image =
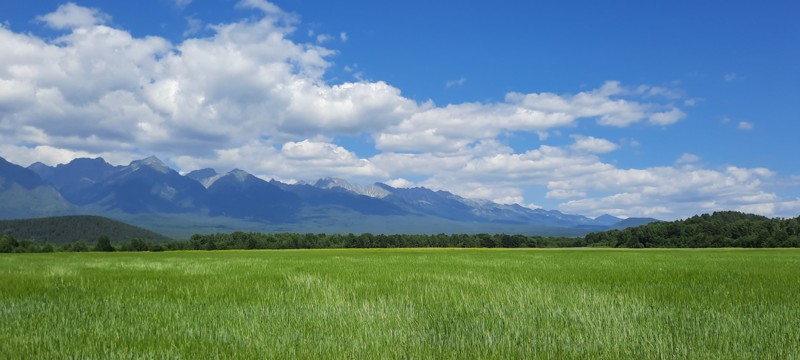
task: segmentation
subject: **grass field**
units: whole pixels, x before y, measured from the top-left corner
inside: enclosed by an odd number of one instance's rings
[[[113,253],[0,254],[0,358],[20,359],[229,358],[374,358],[526,358],[635,359],[658,358],[800,359],[800,250],[526,250],[403,249],[397,250],[334,250]]]

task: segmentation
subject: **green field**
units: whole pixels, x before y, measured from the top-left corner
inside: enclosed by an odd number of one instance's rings
[[[0,358],[20,359],[229,358],[346,358],[369,359],[402,358],[540,358],[619,359],[673,358],[800,359],[800,249],[763,250],[579,250],[395,249],[391,250],[320,250],[112,253],[0,254]]]

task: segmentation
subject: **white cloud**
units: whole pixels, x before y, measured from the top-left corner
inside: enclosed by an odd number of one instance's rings
[[[691,107],[697,105],[700,101],[701,103],[702,99],[696,98],[691,98],[689,99],[685,99],[683,102],[684,105],[688,107]]]
[[[739,78],[739,76],[735,73],[728,73],[723,75],[723,79],[728,82],[732,82],[738,80]]]
[[[175,154],[198,155],[244,143],[263,136],[290,139],[304,138],[327,132],[357,133],[376,130],[398,122],[416,110],[416,103],[401,96],[399,90],[381,82],[363,82],[328,85],[321,78],[329,65],[326,59],[333,51],[318,46],[294,43],[285,38],[293,29],[284,25],[284,20],[269,16],[259,20],[216,25],[213,36],[186,40],[176,46],[159,37],[134,38],[128,32],[101,25],[80,27],[50,43],[30,35],[17,34],[0,27],[0,66],[0,124],[14,133],[31,126],[43,134],[44,145],[58,147],[78,146],[74,151],[98,151],[89,147],[91,137],[117,143],[116,148],[134,144],[153,152],[169,149]],[[269,3],[261,1],[244,1],[240,6],[257,8],[284,17],[284,13]],[[69,13],[97,13],[92,10],[71,5]]]
[[[315,142],[304,140],[300,142],[289,142],[284,144],[280,152],[287,158],[301,160],[327,159],[334,160],[339,160],[345,158],[353,158],[352,154],[344,148],[329,143]]]
[[[572,126],[581,118],[598,118],[598,124],[611,126],[623,127],[649,118],[651,123],[666,125],[681,118],[685,115],[676,108],[662,112],[656,111],[659,105],[642,103],[614,98],[624,92],[620,84],[616,82],[608,82],[598,89],[564,96],[549,93],[529,94],[509,93],[503,103],[471,103],[453,104],[442,107],[427,106],[395,125],[374,136],[378,149],[389,151],[415,151],[454,152],[473,142],[497,137],[502,131],[513,131],[544,132],[553,128]]]
[[[575,143],[570,146],[573,150],[577,151],[601,154],[611,152],[617,149],[619,146],[612,142],[605,139],[597,138],[590,136],[572,135],[571,137],[575,139]]]
[[[780,201],[776,203],[777,207],[777,211],[779,211],[781,216],[790,217],[797,217],[800,212],[800,198],[786,201]],[[788,216],[785,214],[790,214]]]
[[[359,158],[356,154],[338,145],[320,141],[304,140],[296,142],[286,142],[278,148],[268,143],[254,141],[235,148],[215,150],[213,155],[201,158],[190,156],[178,156],[173,158],[174,163],[182,169],[196,169],[210,167],[222,171],[227,171],[235,167],[245,169],[260,177],[267,179],[273,178],[282,179],[300,179],[309,180],[329,176],[352,178],[380,179],[387,178],[388,174],[378,168],[368,159]]]
[[[755,126],[751,123],[746,121],[740,121],[737,126],[737,129],[744,130],[752,130],[754,127]]]
[[[366,82],[348,83],[332,86],[324,86],[306,81],[296,81],[286,89],[289,98],[285,109],[280,110],[285,119],[277,128],[284,132],[294,134],[305,134],[309,132],[329,131],[354,134],[366,131],[375,131],[398,122],[418,110],[416,103],[401,96],[399,90],[383,82]]]
[[[0,79],[0,119],[8,129],[36,128],[48,136],[45,145],[57,147],[78,146],[75,151],[97,151],[82,145],[80,140],[92,137],[117,143],[119,148],[134,144],[140,148],[203,157],[218,149],[226,149],[264,137],[293,142],[322,135],[371,133],[378,148],[386,151],[457,152],[473,143],[495,139],[501,132],[528,131],[545,134],[557,127],[574,126],[578,118],[597,117],[601,123],[619,126],[659,113],[661,106],[616,98],[625,92],[618,82],[608,82],[599,89],[574,95],[536,94],[509,94],[502,103],[469,103],[435,106],[432,102],[418,103],[403,96],[398,88],[377,80],[329,84],[323,79],[333,51],[313,44],[296,43],[288,39],[298,18],[263,0],[243,0],[236,6],[264,11],[264,18],[211,26],[212,36],[187,39],[176,45],[158,37],[137,38],[125,31],[99,24],[105,16],[97,10],[69,4],[44,17],[49,24],[81,24],[67,34],[51,42],[0,28],[0,50],[9,55],[0,59],[0,69],[7,69]],[[188,18],[187,36],[197,33],[200,20]]]
[[[583,118],[598,118],[598,124],[617,127],[625,127],[648,118],[652,124],[665,125],[673,123],[683,117],[683,113],[679,109],[669,106],[667,111],[659,110],[660,105],[649,103],[642,103],[621,98],[626,92],[619,82],[609,81],[598,89],[569,96],[561,96],[549,93],[523,95],[519,94],[510,94],[507,99],[515,100],[523,107],[530,110],[564,114],[572,119]]]
[[[57,148],[46,145],[41,145],[30,148],[23,146],[18,146],[6,144],[0,145],[0,153],[4,158],[11,159],[16,163],[25,166],[38,162],[53,166],[66,163],[78,157],[95,157],[99,156],[114,164],[127,164],[134,160],[143,158],[148,155],[140,154],[129,155],[131,153],[119,152],[96,152],[74,151],[62,148]]]
[[[650,115],[648,121],[653,124],[660,125],[669,125],[673,124],[682,119],[685,118],[686,114],[678,108],[674,108],[670,110],[665,112],[660,112],[654,113]]]
[[[329,35],[325,34],[318,34],[316,37],[316,42],[319,44],[321,44],[329,41],[333,39],[333,37]]]
[[[191,16],[187,16],[185,19],[187,24],[186,28],[183,33],[183,36],[186,37],[197,34],[203,29],[204,25],[203,21],[195,17]]]
[[[674,100],[682,98],[684,96],[683,91],[663,87],[646,85],[641,85],[636,88],[636,93],[644,95],[646,97],[662,97]]]
[[[651,216],[667,219],[689,216],[702,211],[726,210],[754,204],[778,203],[782,200],[775,194],[765,190],[763,186],[777,174],[767,169],[731,167],[721,170],[704,169],[696,165],[675,167],[671,166],[623,169],[603,162],[591,153],[570,151],[562,148],[543,145],[538,148],[522,153],[513,153],[510,149],[498,147],[493,151],[478,151],[468,146],[459,152],[451,154],[408,154],[384,153],[371,158],[372,163],[390,174],[411,174],[429,176],[421,185],[437,189],[446,189],[466,197],[478,197],[498,201],[506,201],[512,198],[525,198],[519,189],[532,186],[543,186],[547,188],[544,197],[551,200],[569,200],[558,206],[561,211],[597,216],[607,213],[619,216]],[[696,155],[684,153],[678,165],[699,161]]]
[[[82,7],[71,2],[59,6],[55,12],[44,15],[36,18],[40,21],[55,29],[70,29],[83,27],[87,27],[108,22],[112,18],[107,14],[103,13],[99,9]]]
[[[445,85],[448,88],[459,86],[461,86],[466,83],[466,78],[464,77],[460,77],[459,79],[447,81]]]
[[[192,1],[193,0],[174,0],[175,5],[179,8],[184,8],[189,5]]]
[[[349,38],[348,39],[348,34],[345,32],[341,32],[339,35],[341,41],[343,42],[347,42]]]
[[[544,198],[552,200],[569,200],[557,206],[561,211],[597,216],[608,213],[618,216],[651,216],[664,219],[684,217],[703,211],[727,210],[755,204],[778,203],[782,200],[775,194],[764,190],[764,184],[776,175],[768,169],[729,167],[723,170],[713,170],[690,166],[674,167],[668,166],[639,169],[623,169],[601,161],[594,155],[544,145],[536,149],[521,153],[514,153],[509,149],[498,148],[493,152],[470,152],[470,147],[456,154],[408,154],[384,153],[369,159],[374,165],[390,174],[410,174],[430,176],[419,184],[431,188],[448,190],[462,196],[506,202],[526,203],[522,188],[533,186],[545,186]],[[688,153],[684,160],[694,160],[694,156]]]
[[[580,197],[584,197],[587,195],[585,192],[574,190],[559,189],[555,189],[547,192],[545,197],[549,199],[563,199]]]
[[[403,178],[395,178],[397,179],[393,179],[386,181],[384,181],[385,184],[395,188],[409,188],[414,187],[414,183],[410,181]]]
[[[700,161],[700,157],[694,154],[688,153],[684,153],[676,160],[676,164],[688,164],[695,163],[699,161]]]
[[[241,8],[245,8],[258,9],[262,11],[268,15],[273,15],[284,16],[287,14],[276,5],[268,1],[262,0],[240,0],[236,6]]]
[[[560,210],[599,215],[605,212],[619,214],[621,209],[628,209],[628,216],[647,215],[657,209],[659,213],[669,217],[687,216],[698,212],[699,208],[707,211],[733,209],[766,199],[773,199],[776,195],[762,191],[763,181],[770,178],[774,175],[771,171],[761,168],[750,169],[730,167],[724,171],[692,168],[655,167],[644,169],[614,169],[610,171],[596,173],[589,177],[577,177],[557,183],[557,187],[568,190],[580,189],[591,193],[625,191],[602,197],[594,197],[571,201],[561,205]]]

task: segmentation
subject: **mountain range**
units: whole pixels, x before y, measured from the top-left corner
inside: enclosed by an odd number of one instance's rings
[[[37,162],[26,168],[0,159],[0,219],[77,214],[104,215],[176,237],[205,232],[236,231],[348,232],[403,233],[516,233],[536,235],[580,235],[593,231],[624,227],[628,224],[642,224],[656,220],[647,218],[625,220],[609,215],[593,218],[554,211],[464,198],[446,191],[434,191],[423,187],[397,188],[381,183],[361,186],[336,178],[322,178],[313,183],[286,184],[275,180],[267,181],[239,169],[222,174],[212,169],[201,169],[182,175],[155,157],[149,157],[123,166],[113,166],[101,158],[94,159],[80,158],[53,167]]]

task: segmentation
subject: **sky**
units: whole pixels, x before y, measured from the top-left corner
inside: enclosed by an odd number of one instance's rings
[[[592,216],[651,217],[668,220],[719,210],[734,210],[789,218],[800,215],[800,168],[796,148],[800,126],[800,3],[789,1],[561,1],[555,2],[401,1],[221,0],[63,1],[0,2],[0,156],[24,166],[39,161],[53,166],[78,157],[102,157],[116,165],[154,155],[182,173],[209,166],[222,172],[240,168],[265,179],[308,182],[328,175],[363,184],[379,181],[398,187],[422,186],[463,196]]]

